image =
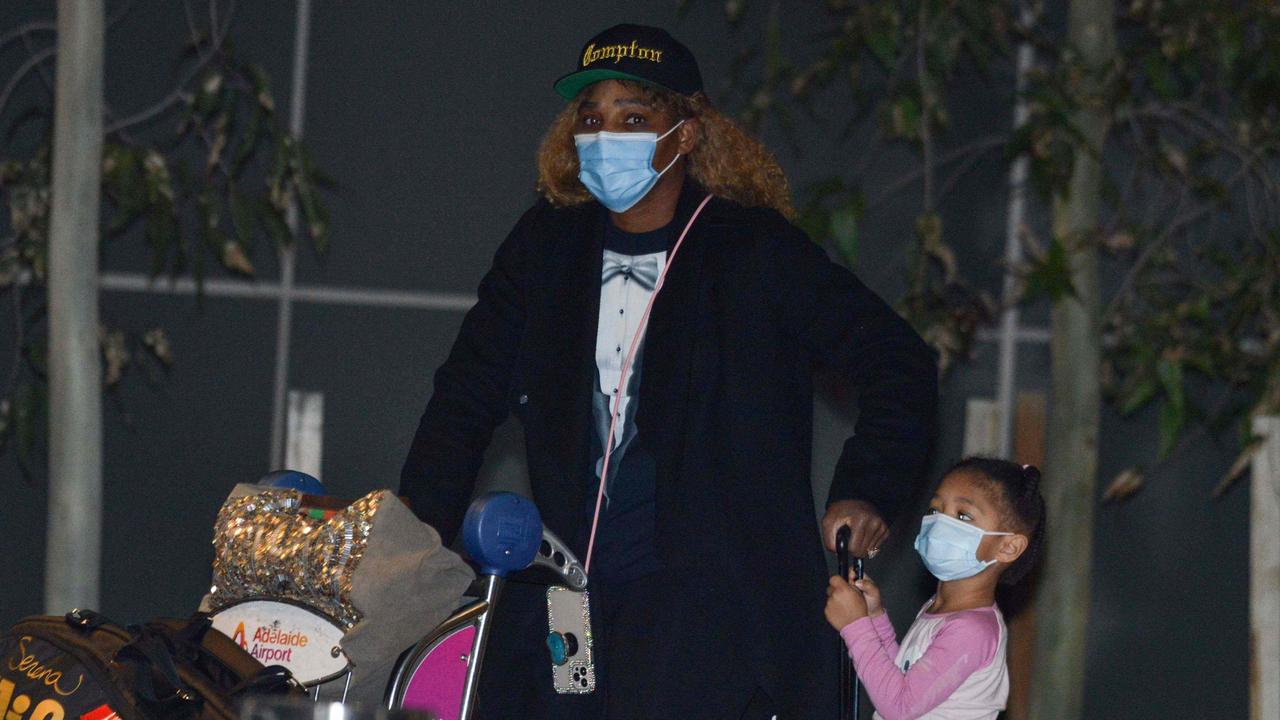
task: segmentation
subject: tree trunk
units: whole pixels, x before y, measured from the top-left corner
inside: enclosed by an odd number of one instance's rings
[[[1034,720],[1072,720],[1083,717],[1086,626],[1090,607],[1090,576],[1098,452],[1101,346],[1098,262],[1094,233],[1100,221],[1102,170],[1099,159],[1108,128],[1108,119],[1095,76],[1090,74],[1083,87],[1082,108],[1073,119],[1089,147],[1077,151],[1067,196],[1055,199],[1052,210],[1054,235],[1068,250],[1074,294],[1055,302],[1051,318],[1051,391],[1044,487],[1048,516],[1048,536],[1036,600],[1037,632],[1031,711]],[[1069,12],[1068,41],[1091,71],[1110,64],[1115,53],[1113,0],[1071,0]]]
[[[1253,433],[1262,439],[1263,445],[1253,459],[1251,483],[1250,518],[1250,720],[1280,717],[1280,417],[1268,416],[1253,419]]]
[[[98,607],[102,498],[101,374],[98,332],[98,232],[103,133],[103,0],[59,0],[57,15],[58,49],[56,80],[49,256],[49,496],[44,605],[50,613],[62,613],[74,607]]]

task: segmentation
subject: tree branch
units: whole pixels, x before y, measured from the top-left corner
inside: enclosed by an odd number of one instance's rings
[[[21,300],[21,295],[23,288],[21,281],[16,279],[10,289],[13,295],[14,349],[12,363],[8,376],[4,393],[0,400],[11,398],[16,389],[20,372],[23,352],[26,344],[24,322]]]
[[[15,37],[20,37],[30,56],[38,52],[33,43],[31,36],[35,31],[48,28],[56,30],[56,23],[34,22],[24,25],[0,39],[0,49]],[[114,16],[107,19],[105,30],[109,31],[127,15],[135,4],[135,0],[129,0]],[[52,101],[55,92],[54,79],[41,63],[37,67],[41,79]],[[113,117],[113,113],[104,98],[104,115],[109,119]],[[131,138],[122,133],[126,140],[132,142]]]
[[[191,5],[191,0],[183,0],[183,6],[191,41],[193,44],[198,43],[199,37],[199,30],[196,24],[193,11]]]
[[[1201,219],[1212,211],[1213,207],[1209,202],[1200,205],[1194,210],[1177,217],[1150,243],[1143,250],[1130,268],[1113,298],[1102,315],[1103,318],[1110,317],[1117,309],[1132,287],[1138,274],[1142,271],[1155,253],[1172,235],[1186,226]],[[1245,174],[1245,170],[1240,170],[1229,182],[1228,187],[1235,185]],[[1185,191],[1179,202],[1179,208],[1186,197]]]
[[[56,47],[49,47],[29,57],[17,70],[0,93],[0,114],[2,114],[12,93],[16,89],[27,74],[44,62],[56,55]]]
[[[982,154],[1003,146],[1007,141],[1007,137],[1000,135],[989,135],[975,140],[947,153],[936,159],[935,166],[940,167],[973,154]],[[891,197],[920,179],[924,173],[923,168],[918,168],[905,174],[884,189],[873,199],[868,202],[867,208],[877,207]]]
[[[14,41],[26,37],[28,34],[41,31],[50,32],[56,32],[56,23],[51,21],[34,21],[22,25],[0,36],[0,50],[3,50],[5,46]]]
[[[1248,148],[1235,141],[1229,130],[1217,124],[1212,117],[1205,115],[1200,108],[1184,103],[1167,106],[1154,105],[1133,111],[1132,116],[1136,118],[1148,117],[1169,122],[1186,132],[1219,145],[1226,153],[1233,156],[1243,165],[1250,165],[1266,153],[1268,147]],[[1280,196],[1280,187],[1270,175],[1260,168],[1255,168],[1253,172],[1258,181],[1266,188],[1268,197]]]
[[[926,43],[929,32],[927,12],[922,4],[919,12],[916,51],[916,70],[921,96],[921,116],[920,136],[922,145],[923,179],[923,195],[922,200],[924,213],[932,214],[934,210],[934,150],[931,123],[933,103],[932,90],[930,86],[926,58]]]
[[[54,81],[52,77],[43,66],[43,64],[38,64],[37,69],[38,73],[46,90],[52,99],[55,91],[54,86]],[[25,34],[21,37],[29,55],[34,55],[37,51],[29,34]]]
[[[231,25],[235,3],[231,2],[224,16],[225,20],[221,27],[211,26],[210,50],[205,55],[201,56],[182,78],[172,92],[153,105],[135,114],[117,121],[107,126],[104,131],[107,134],[116,133],[123,129],[146,122],[162,113],[184,98],[186,87],[205,66],[218,55]]]
[[[946,197],[963,176],[969,172],[986,153],[987,150],[993,149],[999,145],[988,148],[981,152],[974,152],[960,164],[961,165],[950,174],[937,191],[937,199]]]

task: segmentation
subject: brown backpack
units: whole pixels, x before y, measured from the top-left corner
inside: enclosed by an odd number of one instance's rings
[[[200,614],[188,619],[159,619],[140,625],[121,627],[92,611],[74,610],[66,615],[25,618],[0,637],[0,718],[28,720],[149,720],[153,718],[203,720],[237,719],[237,702],[245,693],[304,693],[282,666],[265,667],[229,638],[212,628],[208,617]]]

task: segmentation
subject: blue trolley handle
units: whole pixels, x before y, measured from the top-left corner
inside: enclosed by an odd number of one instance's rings
[[[854,672],[851,659],[842,641],[839,648],[840,654],[840,683],[839,720],[858,720],[860,697],[860,684]],[[848,578],[850,561],[848,547],[851,536],[851,529],[846,525],[838,529],[836,539],[836,549],[839,575],[843,580]],[[863,578],[863,561],[859,558],[854,558],[854,577],[859,580]]]

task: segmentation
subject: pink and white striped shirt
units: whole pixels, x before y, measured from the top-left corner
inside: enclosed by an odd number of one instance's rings
[[[938,614],[925,612],[931,601],[920,612],[900,645],[887,614],[861,618],[840,631],[856,670],[876,710],[874,717],[883,720],[911,720],[917,718],[944,720],[994,720],[1005,707],[1009,688],[1006,658],[1007,631],[1002,615],[996,606]]]

